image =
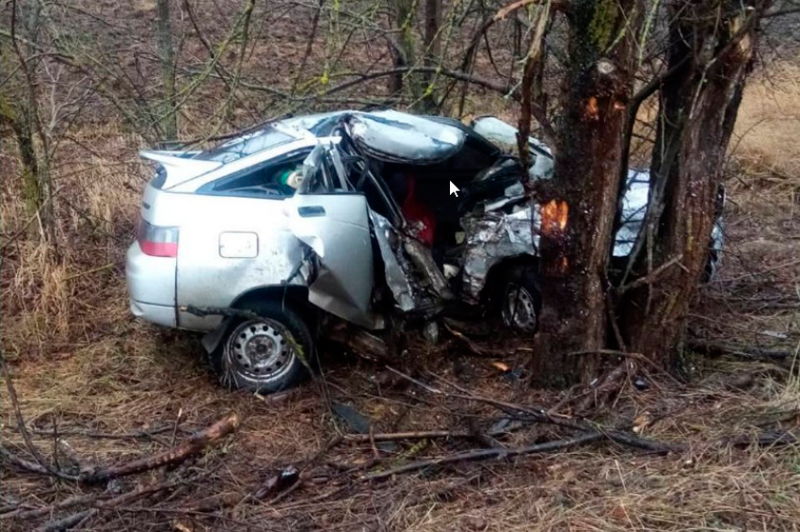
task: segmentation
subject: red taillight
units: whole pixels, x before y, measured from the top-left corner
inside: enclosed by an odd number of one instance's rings
[[[144,220],[141,220],[137,237],[138,242],[143,253],[147,255],[161,257],[177,257],[178,251],[178,236],[179,232],[177,227],[164,227],[152,225]]]

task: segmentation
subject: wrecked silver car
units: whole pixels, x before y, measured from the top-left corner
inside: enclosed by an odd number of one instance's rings
[[[141,157],[157,163],[157,172],[144,191],[138,237],[127,253],[127,276],[133,314],[156,324],[209,333],[203,338],[213,366],[227,385],[267,393],[286,388],[304,377],[315,350],[315,341],[333,321],[364,332],[377,341],[384,332],[416,322],[430,336],[436,336],[436,318],[449,315],[495,318],[526,333],[535,330],[540,302],[536,274],[537,218],[524,198],[519,161],[501,147],[515,138],[516,129],[493,117],[479,118],[468,127],[454,119],[416,116],[394,111],[346,111],[284,119],[203,152],[143,151]],[[647,199],[647,175],[632,171],[614,255],[627,256],[642,219]],[[531,179],[547,179],[552,172],[552,158],[546,146],[531,138],[534,162],[528,172]]]

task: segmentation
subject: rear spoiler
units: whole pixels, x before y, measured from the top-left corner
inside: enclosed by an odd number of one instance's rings
[[[176,185],[214,170],[222,166],[222,162],[197,159],[191,158],[198,153],[196,152],[156,151],[157,150],[143,150],[138,153],[143,159],[150,160],[160,164],[164,168],[165,174],[165,181],[162,185],[162,188],[169,188]]]

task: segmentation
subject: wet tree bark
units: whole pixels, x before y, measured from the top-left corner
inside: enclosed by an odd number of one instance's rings
[[[58,260],[60,256],[57,244],[53,186],[50,169],[50,159],[51,155],[49,137],[40,115],[39,84],[37,73],[37,62],[30,61],[31,56],[36,55],[36,43],[40,28],[42,3],[38,0],[18,5],[16,1],[11,3],[10,45],[0,47],[0,63],[4,67],[10,66],[14,55],[22,76],[25,97],[6,97],[7,86],[0,84],[0,125],[8,124],[14,133],[22,163],[23,193],[28,214],[39,219],[39,224],[30,224],[30,231],[34,234],[40,227],[42,237],[51,244],[48,250],[51,257]],[[23,46],[17,38],[19,30],[23,33],[27,46]],[[11,76],[4,81],[11,82]]]
[[[158,51],[163,89],[163,101],[160,112],[160,124],[165,140],[173,140],[177,138],[177,113],[175,107],[175,64],[170,13],[169,0],[157,0],[157,23],[156,27]]]
[[[635,42],[644,12],[640,0],[580,0],[569,3],[566,13],[569,24],[569,69],[564,81],[566,97],[563,119],[558,127],[554,179],[538,183],[537,198],[542,206],[542,225],[540,235],[540,272],[543,302],[539,331],[534,340],[534,353],[530,366],[533,384],[539,386],[564,386],[595,373],[596,358],[592,356],[569,356],[575,352],[593,352],[605,347],[606,328],[605,307],[605,272],[611,247],[613,219],[616,211],[626,105],[631,90],[636,50]]]
[[[439,64],[439,58],[441,50],[441,45],[440,31],[442,20],[442,0],[426,0],[425,5],[425,23],[424,42],[425,50],[423,63],[425,67],[434,68]],[[436,99],[434,93],[434,85],[436,81],[436,76],[432,71],[423,75],[425,87],[420,108],[426,112],[435,112],[437,105]]]
[[[676,71],[662,86],[656,141],[653,153],[648,220],[641,238],[644,244],[635,258],[638,276],[646,276],[671,260],[675,263],[644,285],[625,294],[621,308],[623,333],[631,349],[679,372],[683,367],[682,348],[687,312],[696,292],[708,258],[708,247],[716,213],[715,202],[723,173],[725,155],[733,129],[746,79],[753,61],[759,20],[770,2],[763,0],[751,0],[743,5],[730,0],[723,2],[724,19],[720,25],[716,15],[720,7],[710,2],[681,2],[670,7],[670,49],[668,63]]]
[[[394,22],[397,39],[391,46],[394,65],[396,69],[415,66],[415,46],[413,34],[414,24],[414,9],[416,5],[415,0],[392,0],[391,4],[394,11]],[[401,97],[404,89],[404,81],[410,74],[399,72],[390,78],[390,93]],[[416,98],[417,92],[417,84],[410,82],[409,87],[412,99]]]

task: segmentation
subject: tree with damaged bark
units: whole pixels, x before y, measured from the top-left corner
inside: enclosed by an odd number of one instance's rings
[[[593,378],[598,371],[597,356],[609,348],[637,353],[673,370],[680,370],[681,345],[687,313],[706,265],[717,196],[727,149],[745,82],[751,68],[760,20],[770,2],[761,0],[745,2],[680,1],[652,11],[641,1],[615,2],[585,0],[544,4],[534,7],[545,16],[549,7],[562,14],[568,24],[568,64],[563,78],[564,94],[560,121],[554,132],[555,178],[537,183],[532,193],[541,206],[540,274],[544,304],[531,365],[533,382],[540,385],[563,385]],[[615,217],[625,184],[632,133],[640,103],[655,93],[659,108],[652,154],[651,185],[646,219],[621,281],[610,282],[609,268]],[[550,129],[541,95],[535,91],[535,75],[543,56],[531,53],[526,61],[523,85],[520,149],[524,153],[531,115],[538,119],[546,131]],[[654,23],[668,26],[665,69],[634,93],[642,51],[648,50],[648,28]],[[538,49],[545,33],[535,32],[530,50]]]
[[[534,193],[541,205],[540,266],[544,306],[540,321],[540,330],[536,337],[532,371],[535,383],[545,385],[561,385],[595,374],[595,365],[591,356],[576,358],[572,353],[596,351],[605,347],[606,327],[606,274],[612,242],[619,190],[626,103],[633,85],[639,31],[642,25],[643,2],[633,0],[620,3],[584,0],[552,4],[569,22],[568,39],[569,62],[563,80],[565,97],[559,129],[551,134],[555,142],[555,172],[553,181],[540,181]],[[534,102],[534,78],[543,58],[540,41],[546,37],[543,31],[534,34],[531,52],[526,61],[523,94],[523,121],[535,112],[546,129],[552,129],[544,113],[544,102],[539,90]],[[520,152],[526,149],[528,127],[520,127]],[[551,3],[538,6],[541,20],[547,16]]]

